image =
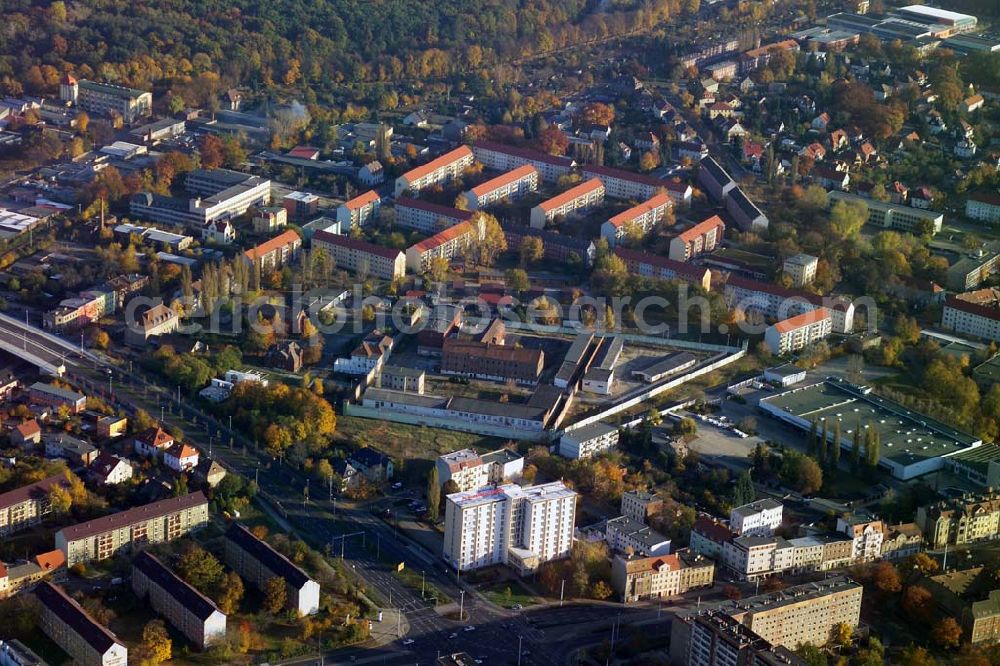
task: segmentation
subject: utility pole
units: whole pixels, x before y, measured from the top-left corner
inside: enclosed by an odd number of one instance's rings
[[[397,637],[401,639],[401,618],[403,611],[401,607],[397,611]]]
[[[460,609],[459,622],[464,621],[464,589],[460,591]]]
[[[421,594],[422,600],[425,596],[425,571],[421,569]]]
[[[564,597],[565,579],[561,579],[560,598],[560,607],[564,606],[563,605]]]
[[[517,662],[518,666],[521,666],[522,650],[522,638],[523,638],[520,634],[518,637],[518,649]]]

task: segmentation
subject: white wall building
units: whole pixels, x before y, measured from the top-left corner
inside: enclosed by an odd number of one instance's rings
[[[560,455],[573,459],[586,459],[615,448],[619,439],[619,432],[617,428],[601,422],[565,431],[560,438],[558,451]]]
[[[607,240],[612,247],[625,237],[638,231],[640,236],[644,237],[658,224],[664,219],[668,211],[672,209],[673,203],[668,194],[660,193],[641,203],[612,217],[601,226],[601,236]]]
[[[524,458],[511,450],[504,449],[481,455],[470,449],[463,449],[440,456],[436,461],[439,481],[443,486],[448,480],[454,480],[461,492],[469,492],[489,486],[519,481],[523,472]]]
[[[825,308],[819,308],[795,316],[776,323],[766,329],[764,339],[773,354],[780,355],[800,350],[829,336],[833,330],[833,321],[829,310]]]
[[[549,183],[554,183],[562,176],[569,174],[575,165],[574,161],[566,157],[554,156],[532,150],[486,141],[477,141],[472,148],[476,160],[484,165],[487,169],[506,172],[521,166],[531,165],[538,171],[542,180]]]
[[[474,157],[472,151],[468,146],[462,146],[440,156],[428,163],[417,167],[396,178],[394,195],[398,197],[405,192],[418,192],[423,189],[434,185],[447,183],[461,176],[466,169],[474,163]]]
[[[605,189],[600,179],[595,178],[579,184],[568,190],[532,208],[530,214],[530,227],[538,229],[542,229],[555,218],[580,213],[604,204]]]
[[[818,257],[800,253],[788,258],[783,261],[783,272],[789,276],[794,287],[802,287],[812,283],[815,278],[818,262]]]
[[[381,202],[379,195],[374,189],[353,198],[338,206],[336,219],[340,224],[340,229],[346,233],[354,227],[365,227],[372,223],[377,217]]]
[[[539,174],[533,165],[523,165],[487,181],[464,193],[467,209],[471,211],[482,209],[501,201],[515,201],[538,189]]]
[[[782,524],[783,506],[780,502],[769,498],[765,498],[748,504],[733,508],[730,514],[730,528],[736,535],[759,536],[770,536]]]

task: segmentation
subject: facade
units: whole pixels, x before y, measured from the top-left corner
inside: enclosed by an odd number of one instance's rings
[[[970,194],[966,200],[965,211],[966,216],[972,219],[993,224],[1000,222],[1000,194],[996,193],[985,192],[981,193]]]
[[[689,546],[691,551],[705,556],[721,562],[724,544],[731,540],[736,536],[727,526],[717,519],[702,516],[697,519],[691,530]]]
[[[618,553],[631,553],[646,557],[667,555],[670,551],[670,539],[654,530],[645,524],[629,516],[620,516],[616,518],[608,519],[606,523],[605,538],[611,550]]]
[[[104,316],[115,312],[117,304],[117,300],[114,291],[107,289],[92,289],[81,293],[75,297],[63,299],[57,307],[43,314],[43,328],[59,332],[79,329],[93,323],[97,323]]]
[[[443,486],[449,480],[454,481],[461,492],[470,492],[481,488],[519,481],[523,472],[523,457],[507,449],[502,449],[481,455],[470,449],[465,449],[439,456],[436,462],[439,480]]]
[[[127,666],[128,657],[126,646],[110,631],[91,617],[76,601],[71,598],[59,587],[43,581],[35,588],[34,594],[40,606],[39,628],[80,666]]]
[[[714,583],[715,565],[711,560],[695,554],[679,552],[675,554],[647,557],[625,557],[621,555],[615,555],[612,561],[612,570],[611,574],[612,586],[617,596],[626,604],[642,600],[659,599],[686,593],[690,590],[710,586]]]
[[[450,260],[463,254],[467,248],[471,247],[481,239],[482,235],[479,228],[470,221],[466,221],[449,227],[440,231],[434,235],[417,243],[406,250],[406,263],[407,269],[414,273],[421,273],[429,269],[434,259],[441,259]]]
[[[527,433],[542,433],[552,412],[547,407],[531,405],[503,404],[494,401],[454,396],[420,395],[378,388],[369,388],[363,395],[362,403],[365,407],[422,419],[432,419],[434,423],[446,424],[451,428],[479,432],[478,428],[505,428]]]
[[[301,220],[306,219],[316,214],[318,210],[319,196],[307,192],[299,191],[294,191],[286,195],[282,200],[282,205],[286,210],[289,217],[293,219]]]
[[[287,558],[275,550],[267,543],[258,539],[239,523],[233,523],[226,534],[225,545],[225,560],[227,565],[235,571],[245,580],[262,591],[268,580],[276,577],[285,581],[287,594],[287,607],[303,616],[318,613],[320,598],[320,585]]]
[[[711,288],[711,273],[709,269],[645,252],[620,247],[616,247],[613,252],[625,262],[628,270],[632,274],[665,280],[679,280],[693,284],[707,291]]]
[[[536,384],[544,367],[544,352],[540,349],[523,348],[472,341],[462,341],[450,338],[445,340],[442,353],[441,374],[465,376],[504,382],[512,380],[520,384]]]
[[[101,452],[90,466],[90,473],[100,485],[116,485],[127,481],[132,478],[133,473],[133,469],[130,463],[125,459],[106,452]]]
[[[180,318],[174,310],[161,303],[138,312],[135,320],[127,323],[124,339],[127,345],[140,347],[145,346],[150,339],[175,332],[180,324]]]
[[[948,572],[929,577],[921,582],[932,594],[940,616],[956,618],[963,630],[963,639],[975,645],[994,644],[1000,641],[1000,590],[995,589],[995,582],[982,566]]]
[[[818,262],[818,257],[800,253],[784,260],[783,265],[783,271],[791,280],[793,287],[803,287],[812,283],[815,278]]]
[[[758,232],[766,230],[769,225],[769,220],[756,204],[749,198],[741,188],[737,186],[730,190],[725,200],[726,208],[729,215],[734,219],[741,230]]]
[[[145,192],[136,193],[129,201],[130,213],[136,218],[147,219],[160,224],[201,229],[213,222],[228,221],[255,207],[266,206],[270,201],[270,181],[259,177],[220,169],[206,172],[210,175],[201,175],[207,170],[198,170],[191,172],[185,182],[186,188],[194,195],[190,197],[174,197]],[[212,171],[224,172],[219,176],[211,175]]]
[[[857,562],[867,562],[881,558],[885,527],[882,521],[871,517],[852,515],[838,517],[837,524],[837,531],[844,534],[852,539],[852,559]]]
[[[79,108],[96,117],[107,117],[118,114],[126,124],[132,124],[141,118],[150,116],[152,112],[152,93],[110,84],[104,84],[92,81],[68,79],[60,88],[60,99],[72,102]]]
[[[940,232],[943,221],[943,214],[938,212],[916,208],[904,205],[864,198],[856,195],[838,191],[832,191],[827,194],[830,208],[840,201],[864,203],[867,207],[868,213],[868,223],[877,227],[892,229],[920,235],[920,228],[925,226],[933,234]]]
[[[51,504],[49,500],[49,493],[52,487],[60,485],[68,488],[68,482],[63,475],[55,475],[40,481],[0,494],[0,536],[5,536],[36,524],[46,515],[51,512]]]
[[[675,205],[689,205],[691,201],[692,191],[689,185],[663,180],[650,176],[612,168],[594,165],[587,165],[583,167],[582,174],[585,179],[599,179],[606,189],[606,196],[613,199],[647,201],[653,198],[658,194],[665,193]]]
[[[57,408],[66,407],[71,414],[80,414],[86,407],[86,396],[76,392],[53,385],[40,382],[36,382],[29,387],[29,398],[32,404],[42,405]]]
[[[485,208],[501,201],[517,201],[532,192],[536,192],[538,188],[539,174],[536,168],[529,164],[518,167],[485,182],[464,193],[467,210],[474,211]]]
[[[736,186],[735,181],[713,157],[705,157],[699,162],[697,179],[699,184],[704,188],[711,198],[717,202],[724,202],[730,193]]]
[[[63,552],[70,567],[77,563],[103,560],[125,551],[143,548],[146,544],[161,543],[174,540],[206,524],[208,520],[208,500],[201,491],[163,500],[67,527],[58,531],[55,536],[56,547]]]
[[[346,233],[354,227],[363,227],[367,226],[376,220],[381,204],[381,199],[375,190],[371,190],[365,193],[347,201],[337,208],[337,219],[341,229]]]
[[[680,262],[687,261],[703,253],[713,252],[722,242],[725,230],[725,224],[719,216],[714,215],[671,239],[668,257],[672,260]]]
[[[510,564],[523,573],[529,573],[545,562],[568,557],[572,546],[577,494],[558,482],[522,488],[511,484],[498,487],[450,494],[446,497],[445,530],[443,559],[460,572],[497,564]]]
[[[280,206],[263,206],[255,209],[252,218],[252,224],[254,233],[272,233],[281,229],[287,226],[287,212],[285,208]]]
[[[883,538],[881,544],[881,559],[890,560],[898,560],[905,559],[921,551],[923,546],[923,535],[916,523],[906,523],[892,526],[884,525],[883,530]]]
[[[472,148],[476,160],[483,164],[485,168],[496,171],[507,172],[522,166],[531,166],[535,168],[544,182],[551,183],[557,182],[560,177],[570,173],[575,164],[571,159],[565,157],[553,156],[536,151],[487,141],[478,141]]]
[[[422,370],[401,366],[390,365],[386,364],[376,378],[376,387],[397,391],[408,392],[419,394],[424,394],[426,372]]]
[[[670,663],[676,666],[805,666],[806,662],[786,647],[773,645],[725,613],[707,609],[704,613],[687,613],[679,616],[671,623]]]
[[[849,300],[837,298],[824,298],[802,291],[787,289],[777,285],[730,275],[723,290],[724,299],[730,309],[737,309],[746,313],[754,313],[773,319],[784,320],[799,314],[821,308],[828,308],[832,323],[832,331],[838,333],[851,333],[854,328],[854,305]]]
[[[829,310],[825,308],[818,308],[778,322],[766,329],[764,339],[773,354],[781,355],[802,349],[829,336],[833,330],[833,321]]]
[[[961,545],[995,540],[1000,538],[1000,495],[990,492],[977,495],[971,495],[918,508],[916,518],[916,524],[922,532],[929,548],[934,549],[942,548],[946,545]]]
[[[74,467],[78,465],[88,466],[97,458],[98,452],[96,447],[85,441],[69,435],[64,432],[60,432],[44,437],[46,458],[62,458],[68,461]]]
[[[337,267],[357,273],[363,273],[379,279],[392,280],[405,276],[406,262],[404,253],[400,251],[324,231],[317,231],[313,237],[312,246],[314,250],[320,250],[332,257]]]
[[[165,566],[155,557],[147,552],[141,552],[132,560],[131,579],[132,589],[139,599],[148,599],[150,606],[198,647],[203,649],[225,639],[227,618],[212,601]]]
[[[530,215],[530,224],[532,228],[541,229],[558,217],[581,213],[604,204],[605,189],[600,179],[595,178],[579,184],[564,192],[532,208]]]
[[[640,237],[644,237],[658,224],[663,220],[667,212],[672,209],[673,203],[666,194],[657,194],[642,203],[614,216],[601,226],[601,236],[607,240],[613,246],[637,230]]]
[[[405,192],[419,193],[424,188],[439,184],[445,184],[461,176],[466,169],[473,164],[474,158],[472,150],[467,146],[462,146],[440,156],[428,163],[415,168],[396,178],[394,196],[399,197]]]
[[[405,197],[398,197],[395,202],[395,225],[415,229],[424,233],[432,234],[459,223],[471,220],[473,213],[416,199]]]
[[[656,494],[645,491],[627,491],[623,493],[621,503],[621,514],[641,522],[646,522],[650,516],[661,510],[663,506],[663,501]]]
[[[730,528],[735,535],[758,536],[771,536],[782,523],[783,505],[779,502],[770,498],[766,498],[748,504],[733,508],[730,514]]]
[[[1000,341],[1000,308],[971,302],[958,297],[950,296],[946,299],[942,314],[942,326],[962,334],[988,340]]]
[[[40,444],[42,440],[42,431],[36,419],[30,419],[14,427],[10,432],[10,438],[11,444],[21,447]]]
[[[179,473],[189,471],[197,466],[199,459],[199,454],[197,450],[189,445],[178,442],[167,449],[164,453],[163,459],[167,467],[174,471]]]
[[[148,457],[159,456],[174,444],[174,438],[161,428],[157,427],[152,427],[135,436],[132,441],[133,452],[138,455]]]
[[[589,425],[571,430],[564,431],[559,440],[558,454],[571,459],[586,459],[603,453],[616,447],[619,439],[619,432],[617,428],[601,422],[597,422]]]
[[[246,262],[252,266],[262,275],[271,270],[277,270],[293,261],[297,256],[301,248],[302,242],[300,237],[296,231],[289,229],[275,237],[248,250],[244,254]]]

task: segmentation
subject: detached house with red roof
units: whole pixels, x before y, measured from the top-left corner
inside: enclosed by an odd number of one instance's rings
[[[41,443],[41,428],[36,419],[31,419],[13,428],[10,434],[10,439],[11,443],[17,446],[36,445]]]
[[[152,427],[135,436],[132,441],[133,449],[136,455],[151,457],[158,456],[174,444],[174,438],[160,427]]]
[[[195,468],[198,464],[199,460],[199,453],[195,448],[187,444],[177,442],[165,451],[164,456],[164,461],[167,466],[176,472],[185,472]]]

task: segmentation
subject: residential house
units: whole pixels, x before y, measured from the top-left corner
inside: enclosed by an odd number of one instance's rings
[[[245,580],[262,591],[269,580],[276,578],[283,580],[286,586],[286,606],[301,616],[310,615],[319,611],[320,597],[320,585],[286,557],[238,523],[233,523],[226,533],[224,549],[226,563]]]
[[[176,442],[164,452],[164,462],[167,467],[177,472],[184,472],[189,471],[197,466],[199,459],[199,453],[195,448],[189,445],[178,442]]]
[[[132,560],[131,577],[131,588],[140,600],[147,599],[152,608],[193,643],[200,650],[224,640],[226,636],[226,615],[220,611],[213,601],[168,568],[158,559],[148,552],[141,552]]]
[[[112,454],[108,452],[101,452],[90,466],[90,473],[93,479],[100,485],[116,485],[130,480],[133,475],[133,468],[127,459]]]
[[[348,457],[349,463],[371,481],[376,483],[392,479],[394,474],[394,465],[392,459],[380,451],[371,447],[362,447],[352,452]]]
[[[55,643],[79,666],[128,666],[127,647],[110,631],[91,617],[82,607],[59,587],[43,581],[34,589],[34,594],[39,603],[39,628]]]

